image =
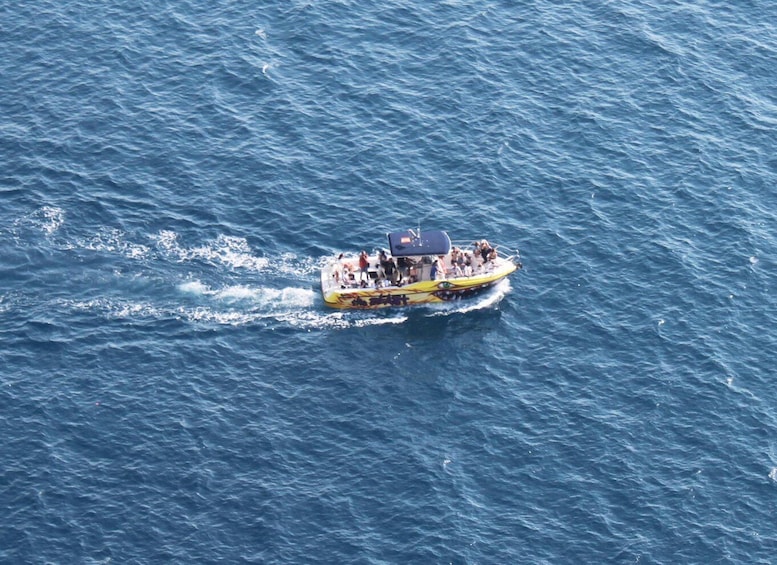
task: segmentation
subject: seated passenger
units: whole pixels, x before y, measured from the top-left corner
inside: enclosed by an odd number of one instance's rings
[[[415,260],[408,258],[406,261],[408,281],[411,283],[418,282],[419,278],[417,264]]]
[[[480,245],[480,252],[483,263],[487,263],[491,259],[491,255],[494,250],[490,245],[487,240],[483,239]]]
[[[354,276],[353,277],[354,269],[354,265],[348,261],[342,263],[342,282],[344,285],[348,285],[353,282]]]

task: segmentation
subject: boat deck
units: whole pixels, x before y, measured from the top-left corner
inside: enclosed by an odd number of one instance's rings
[[[398,268],[400,276],[395,284],[382,272],[378,255],[372,255],[368,257],[369,266],[366,274],[358,269],[359,260],[358,256],[347,256],[339,260],[335,259],[325,266],[321,272],[322,291],[325,293],[340,289],[386,289],[401,288],[410,284],[426,281],[471,281],[485,277],[490,278],[494,275],[507,271],[509,273],[516,268],[512,257],[505,258],[499,257],[485,263],[474,261],[472,267],[458,268],[450,263],[450,254],[444,257],[445,274],[439,273],[432,279],[432,262],[425,257],[416,259],[415,265]]]

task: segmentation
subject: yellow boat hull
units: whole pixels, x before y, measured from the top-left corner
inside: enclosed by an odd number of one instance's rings
[[[331,288],[325,288],[322,274],[322,292],[325,303],[330,307],[342,309],[374,309],[449,302],[471,297],[491,287],[516,270],[519,266],[511,261],[505,261],[500,267],[492,272],[465,277],[450,278],[445,280],[421,281],[398,287],[370,288]]]

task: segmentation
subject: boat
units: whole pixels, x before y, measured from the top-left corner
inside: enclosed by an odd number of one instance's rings
[[[503,257],[496,247],[483,240],[478,240],[467,246],[460,247],[453,244],[447,232],[439,230],[408,230],[388,233],[388,250],[377,250],[370,254],[364,251],[356,255],[340,254],[328,261],[321,269],[321,292],[326,305],[337,309],[374,309],[449,302],[472,297],[492,287],[522,266],[518,259],[518,255]]]

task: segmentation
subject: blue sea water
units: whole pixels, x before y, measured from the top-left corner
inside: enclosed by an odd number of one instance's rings
[[[244,2],[43,0],[0,7],[0,563],[777,563],[777,395],[775,386],[777,209],[777,11],[771,2],[628,0],[618,2],[328,1]],[[420,224],[464,240],[485,237],[521,254],[524,268],[487,296],[451,307],[363,313],[328,310],[317,291],[318,267],[336,251],[384,246],[384,233]]]

